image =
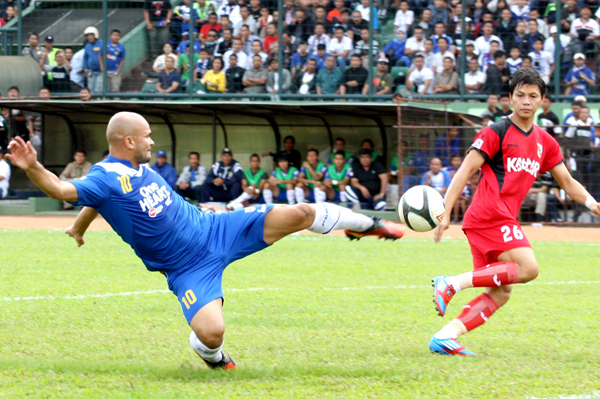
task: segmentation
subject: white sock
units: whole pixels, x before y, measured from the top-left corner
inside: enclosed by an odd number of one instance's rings
[[[463,322],[457,319],[454,319],[434,335],[435,338],[440,339],[447,339],[451,338],[456,339],[460,336],[468,332]]]
[[[230,205],[233,210],[239,210],[244,208],[244,205],[240,202],[234,202]]]
[[[345,191],[340,191],[340,201],[346,203],[344,202],[348,202],[347,195]]]
[[[305,199],[305,194],[304,189],[299,187],[295,187],[295,198],[297,203],[303,203]]]
[[[338,206],[338,205],[324,202],[319,204],[311,204],[315,210],[315,220],[308,230],[317,233],[326,234],[333,230],[346,229],[353,231],[362,232],[373,226],[373,219],[364,215],[352,212],[350,209]]]
[[[245,192],[243,192],[240,196],[233,201],[234,202],[242,203],[242,202],[250,200],[252,197],[253,196]]]
[[[286,193],[287,198],[289,205],[294,205],[295,203],[296,198],[294,190],[293,189],[291,190],[287,190]]]
[[[327,196],[326,198],[326,193],[319,188],[315,187],[314,191],[315,201],[317,204],[321,203],[326,202]]]
[[[446,277],[446,282],[454,288],[455,292],[459,292],[461,289],[460,284],[460,280],[459,276],[448,276],[450,277]]]
[[[264,189],[263,192],[263,197],[265,201],[266,204],[272,204],[273,202],[273,194],[272,190],[268,189]]]
[[[194,331],[191,331],[190,338],[190,343],[192,347],[201,357],[207,361],[212,363],[216,363],[222,360],[222,354],[221,350],[224,343],[223,343],[217,348],[213,349],[209,348],[199,340],[197,336]]]

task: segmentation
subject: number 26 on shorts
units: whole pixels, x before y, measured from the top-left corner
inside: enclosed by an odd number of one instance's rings
[[[189,310],[191,305],[195,303],[197,299],[193,291],[191,290],[187,290],[181,300],[185,307]]]
[[[506,225],[503,225],[500,230],[503,234],[503,236],[504,242],[508,242],[513,240],[513,237],[518,240],[522,240],[524,237],[523,233],[517,225],[514,225],[512,231],[512,236],[511,234],[511,230],[510,226]]]

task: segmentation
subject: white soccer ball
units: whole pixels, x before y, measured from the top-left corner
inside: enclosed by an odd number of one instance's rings
[[[422,232],[426,232],[435,228],[443,219],[445,212],[445,205],[444,200],[440,193],[432,187],[423,185],[419,185],[411,188],[401,197],[398,207],[398,212],[401,222],[413,231]]]

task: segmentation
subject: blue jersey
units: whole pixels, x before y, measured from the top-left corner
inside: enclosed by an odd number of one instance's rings
[[[107,46],[107,71],[117,71],[121,62],[125,57],[125,49],[123,45],[118,42],[115,46],[111,42]]]
[[[126,243],[132,247],[138,257],[142,259],[148,270],[169,272],[184,269],[198,260],[199,255],[205,246],[214,222],[214,214],[204,214],[175,193],[162,177],[146,165],[141,165],[136,169],[132,168],[131,162],[109,156],[107,159],[94,165],[86,176],[80,180],[69,181],[77,188],[78,200],[76,204],[91,207],[98,211]]]

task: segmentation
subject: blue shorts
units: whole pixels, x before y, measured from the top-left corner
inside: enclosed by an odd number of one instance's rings
[[[202,252],[198,254],[197,261],[167,275],[168,287],[178,299],[188,323],[190,323],[195,314],[205,305],[223,296],[222,285],[222,276],[226,267],[231,263],[270,246],[264,240],[264,223],[266,214],[272,209],[274,205],[262,205],[254,207],[248,207],[241,210],[215,215],[206,246]]]
[[[248,200],[248,203],[251,204],[265,204],[265,202],[262,193],[261,194],[257,199],[252,199]]]
[[[329,201],[336,202],[341,202],[341,198],[340,193],[339,191],[334,190],[334,197]]]
[[[287,190],[285,189],[280,189],[279,192],[278,196],[275,198],[274,199],[275,202],[286,203],[288,203],[287,194]]]
[[[309,202],[311,203],[315,203],[316,202],[314,194],[314,189],[308,188],[309,192],[305,199]]]

